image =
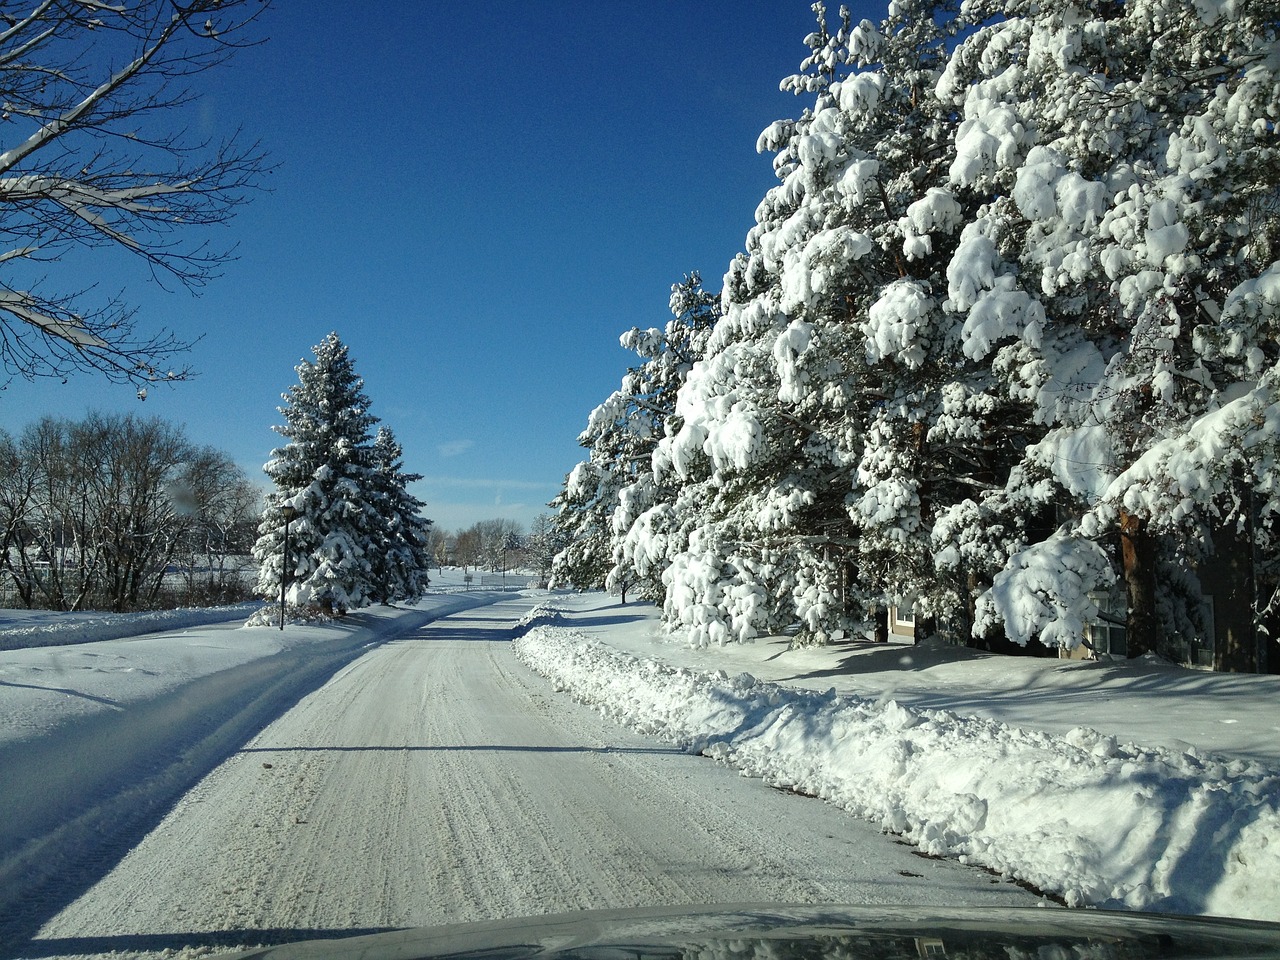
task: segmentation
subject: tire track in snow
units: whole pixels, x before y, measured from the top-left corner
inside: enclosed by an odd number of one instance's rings
[[[251,945],[389,928],[584,909],[669,904],[764,901],[1013,905],[1034,902],[1026,893],[954,864],[922,861],[864,824],[820,803],[780,793],[715,764],[622,729],[559,693],[517,661],[504,638],[526,603],[509,602],[436,621],[406,638],[372,649],[267,728],[196,787],[104,880],[50,922],[22,953],[31,957]]]

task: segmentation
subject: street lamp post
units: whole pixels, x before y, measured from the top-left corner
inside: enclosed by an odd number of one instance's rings
[[[281,591],[280,595],[281,601],[280,630],[283,631],[285,626],[286,590],[289,578],[288,572],[289,556],[289,524],[297,515],[297,508],[290,504],[281,505],[280,511],[285,523],[284,527],[283,550],[281,573]]]

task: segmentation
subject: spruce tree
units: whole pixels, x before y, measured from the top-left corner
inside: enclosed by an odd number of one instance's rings
[[[290,525],[289,555],[284,569],[288,604],[301,608],[316,604],[329,614],[365,605],[378,590],[370,557],[380,541],[382,522],[378,514],[377,477],[370,432],[376,421],[347,348],[333,332],[314,348],[315,361],[304,360],[295,368],[300,380],[283,395],[285,403],[279,410],[286,422],[273,428],[289,441],[275,450],[264,469],[276,486],[267,496],[253,555],[260,565],[258,589],[267,599],[279,599],[284,529],[281,507],[288,503],[297,513]]]
[[[427,572],[430,561],[430,530],[432,522],[420,515],[424,504],[408,491],[408,484],[421,479],[420,475],[403,471],[402,448],[389,428],[379,427],[372,446],[373,493],[380,521],[374,546],[368,553],[372,567],[372,597],[386,603],[417,598],[424,593],[428,584]]]

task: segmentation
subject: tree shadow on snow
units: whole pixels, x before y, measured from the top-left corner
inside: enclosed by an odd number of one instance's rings
[[[581,617],[569,616],[565,618],[573,627],[598,627],[619,625],[636,622],[645,619],[642,615],[633,615],[617,614],[619,615],[607,616]]]
[[[118,709],[122,709],[121,704],[116,700],[110,698],[98,696],[63,687],[51,687],[42,685],[0,680],[0,686],[36,690],[76,697]]]

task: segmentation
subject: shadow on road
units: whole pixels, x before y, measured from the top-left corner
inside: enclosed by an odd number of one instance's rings
[[[439,642],[443,641],[462,642],[510,642],[513,638],[515,630],[509,625],[503,628],[443,626],[425,628],[400,639],[400,642],[415,641]]]
[[[455,751],[478,752],[490,751],[505,752],[625,754],[655,754],[678,755],[685,752],[676,748],[656,748],[566,746],[481,744],[475,745],[335,746],[257,747],[241,749],[238,753],[245,754],[259,753],[264,754],[299,752],[449,752]]]

